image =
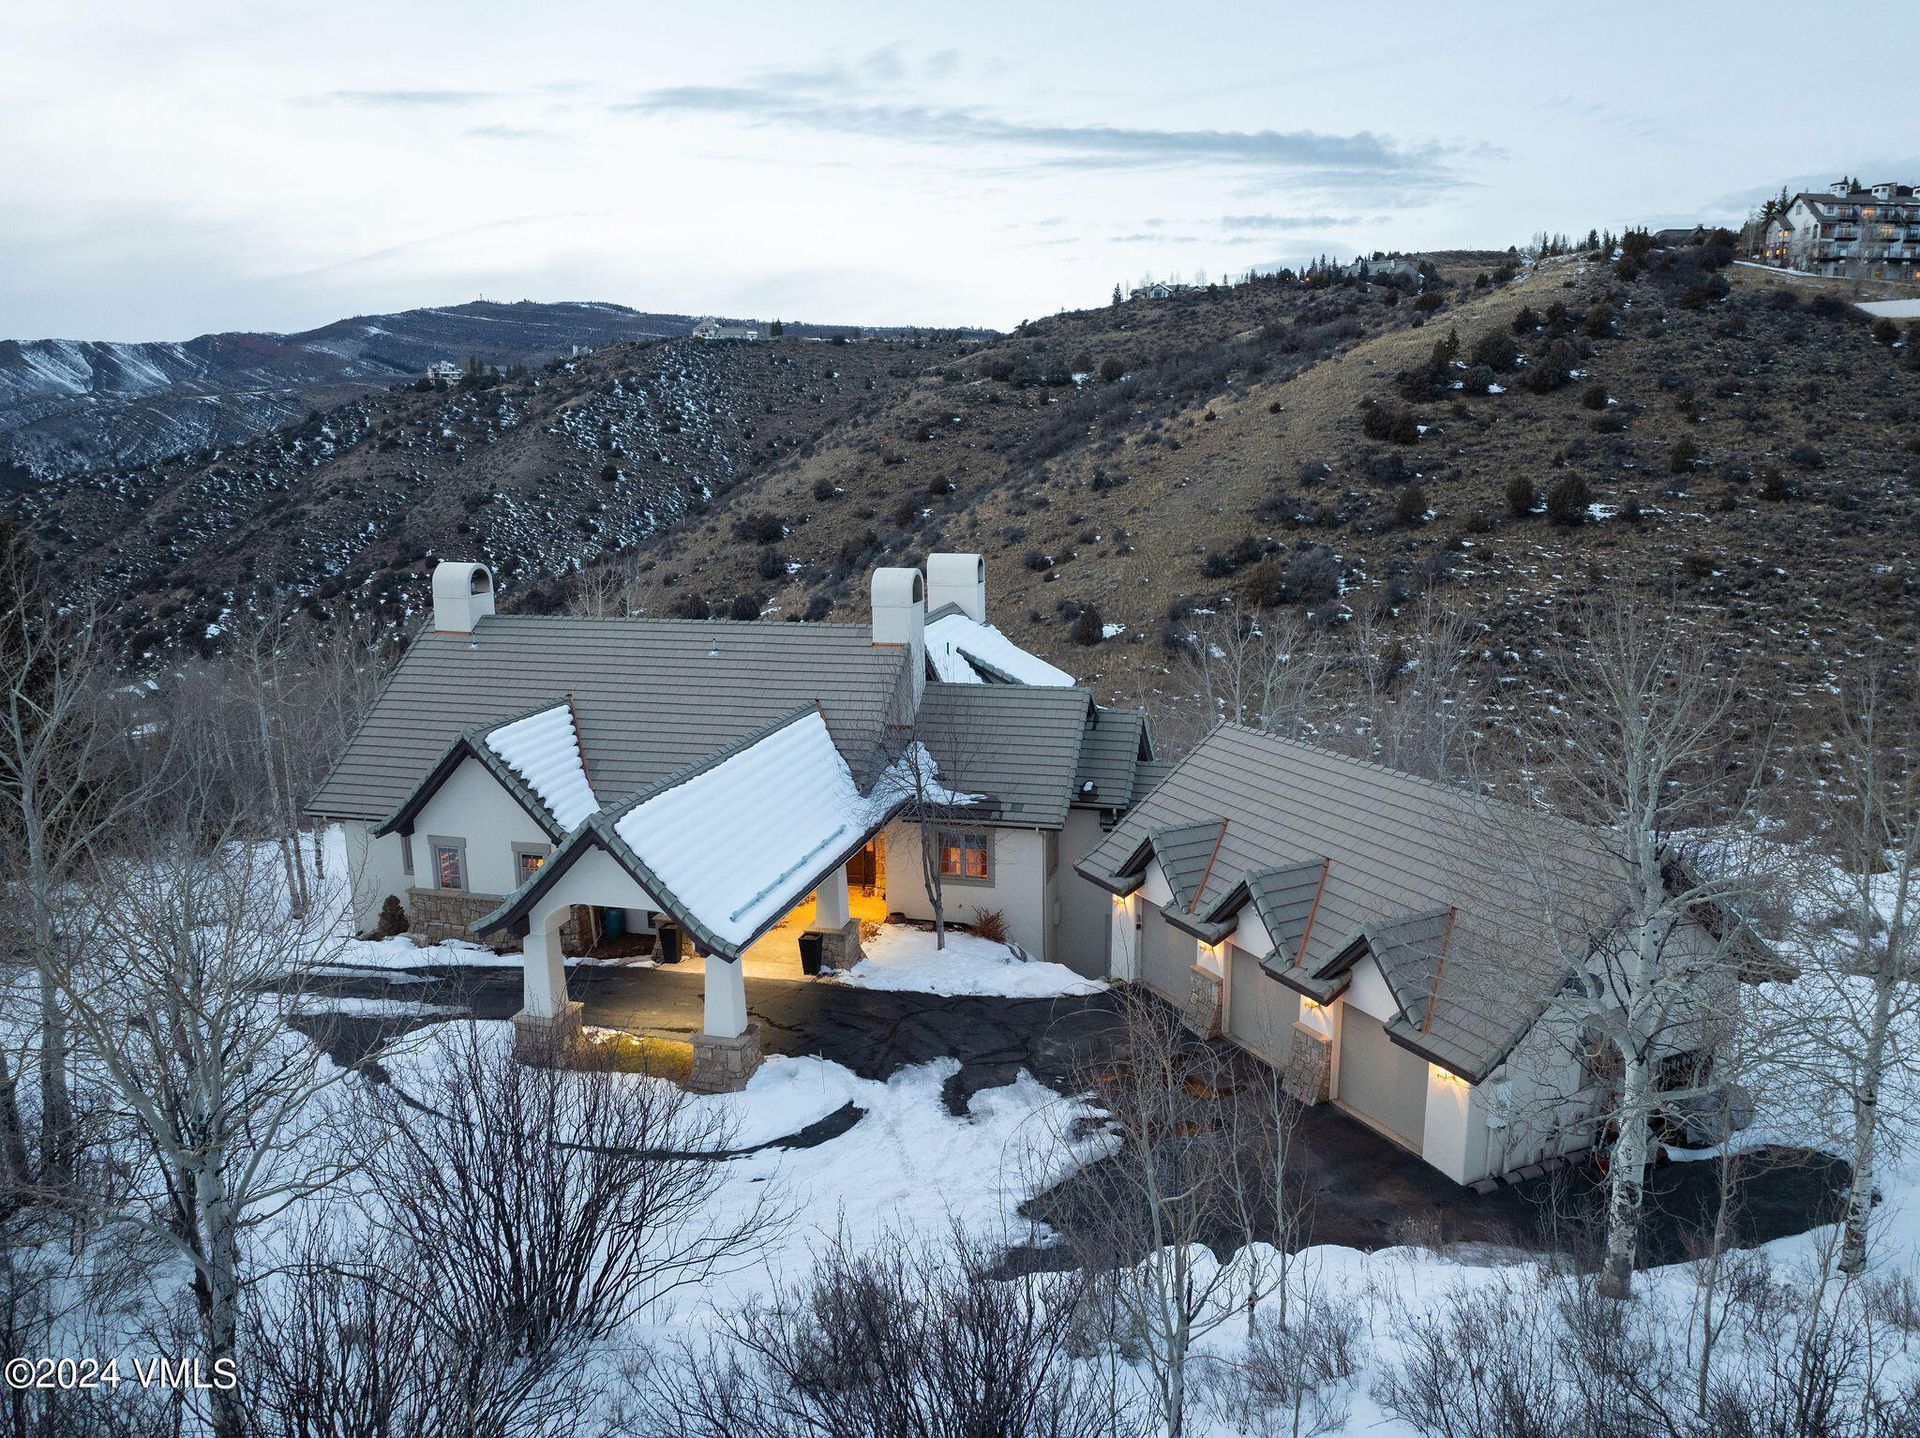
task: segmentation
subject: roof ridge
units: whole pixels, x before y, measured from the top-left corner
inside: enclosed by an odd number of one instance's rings
[[[524,710],[496,721],[478,723],[462,730],[460,737],[486,737],[498,730],[563,706],[571,710],[570,695],[562,694],[557,698],[539,703]]]
[[[750,749],[765,739],[810,715],[819,715],[825,726],[824,713],[818,701],[799,705],[774,720],[689,764],[614,804],[605,805],[592,817],[611,825],[641,803],[688,782],[722,763]],[[829,728],[829,743],[833,739]]]
[[[1291,738],[1252,726],[1222,719],[1216,726],[1216,730],[1229,729],[1254,737],[1301,750],[1358,768],[1373,770],[1435,790],[1459,800],[1475,802],[1483,798],[1476,790],[1459,781],[1432,778],[1386,764],[1380,761],[1347,754],[1329,747]]]

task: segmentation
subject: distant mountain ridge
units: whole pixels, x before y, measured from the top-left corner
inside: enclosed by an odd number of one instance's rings
[[[434,362],[478,357],[491,364],[534,363],[620,341],[684,337],[697,322],[692,316],[645,313],[605,302],[481,302],[344,319],[294,335],[227,331],[178,342],[0,340],[0,487],[9,488],[95,468],[136,464],[250,440],[326,406],[421,375]]]

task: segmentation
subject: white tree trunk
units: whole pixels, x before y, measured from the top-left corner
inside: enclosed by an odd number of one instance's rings
[[[1875,1176],[1875,1155],[1879,1115],[1879,1096],[1886,1066],[1887,1044],[1891,1019],[1893,974],[1884,964],[1876,971],[1873,1014],[1860,1064],[1859,1080],[1853,1098],[1854,1139],[1851,1181],[1838,1268],[1842,1273],[1855,1274],[1865,1269]]]

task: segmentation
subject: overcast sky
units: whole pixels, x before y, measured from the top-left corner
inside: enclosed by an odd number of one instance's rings
[[[1444,5],[940,3],[440,3],[247,0],[15,0],[0,27],[0,337],[177,338],[218,329],[296,330],[342,316],[473,299],[599,299],[662,311],[856,322],[1007,324],[1104,300],[1116,279],[1237,272],[1325,252],[1507,246],[1537,231],[1736,218],[1783,182],[1814,183],[1840,171],[1920,182],[1920,121],[1909,76],[1920,34],[1918,3]]]

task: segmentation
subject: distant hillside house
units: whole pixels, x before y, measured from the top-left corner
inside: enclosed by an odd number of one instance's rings
[[[1769,225],[1762,241],[1762,258],[1769,264],[1829,277],[1911,280],[1920,277],[1920,197],[1913,186],[1887,182],[1856,190],[1842,180],[1823,192],[1801,192]]]
[[[456,384],[463,376],[463,367],[457,363],[447,359],[428,366],[426,373],[426,379]]]
[[[754,342],[761,337],[757,327],[726,324],[714,318],[707,318],[696,324],[691,331],[692,337],[705,341],[735,341]]]
[[[372,931],[389,897],[397,898],[419,941],[475,940],[524,953],[524,1004],[515,1026],[523,1054],[539,1054],[579,1024],[561,956],[704,958],[708,1017],[696,1047],[696,1081],[714,1089],[743,1084],[759,1053],[746,1019],[742,954],[801,978],[809,944],[829,969],[860,960],[860,918],[932,919],[927,862],[937,867],[949,923],[995,911],[1025,954],[1104,975],[1107,896],[1072,868],[1131,807],[1158,770],[1144,712],[1103,707],[1071,676],[1018,647],[988,621],[985,563],[980,555],[938,553],[921,569],[881,568],[871,575],[871,626],[495,614],[492,574],[476,563],[440,563],[433,572],[433,620],[415,639],[310,807],[345,830],[357,928]]]
[[[1189,285],[1167,282],[1154,282],[1134,289],[1129,293],[1129,298],[1140,298],[1160,300],[1174,297],[1191,289]]]
[[[1404,278],[1418,282],[1422,278],[1417,260],[1402,256],[1367,258],[1363,257],[1344,267],[1342,273],[1349,278],[1377,280]]]

